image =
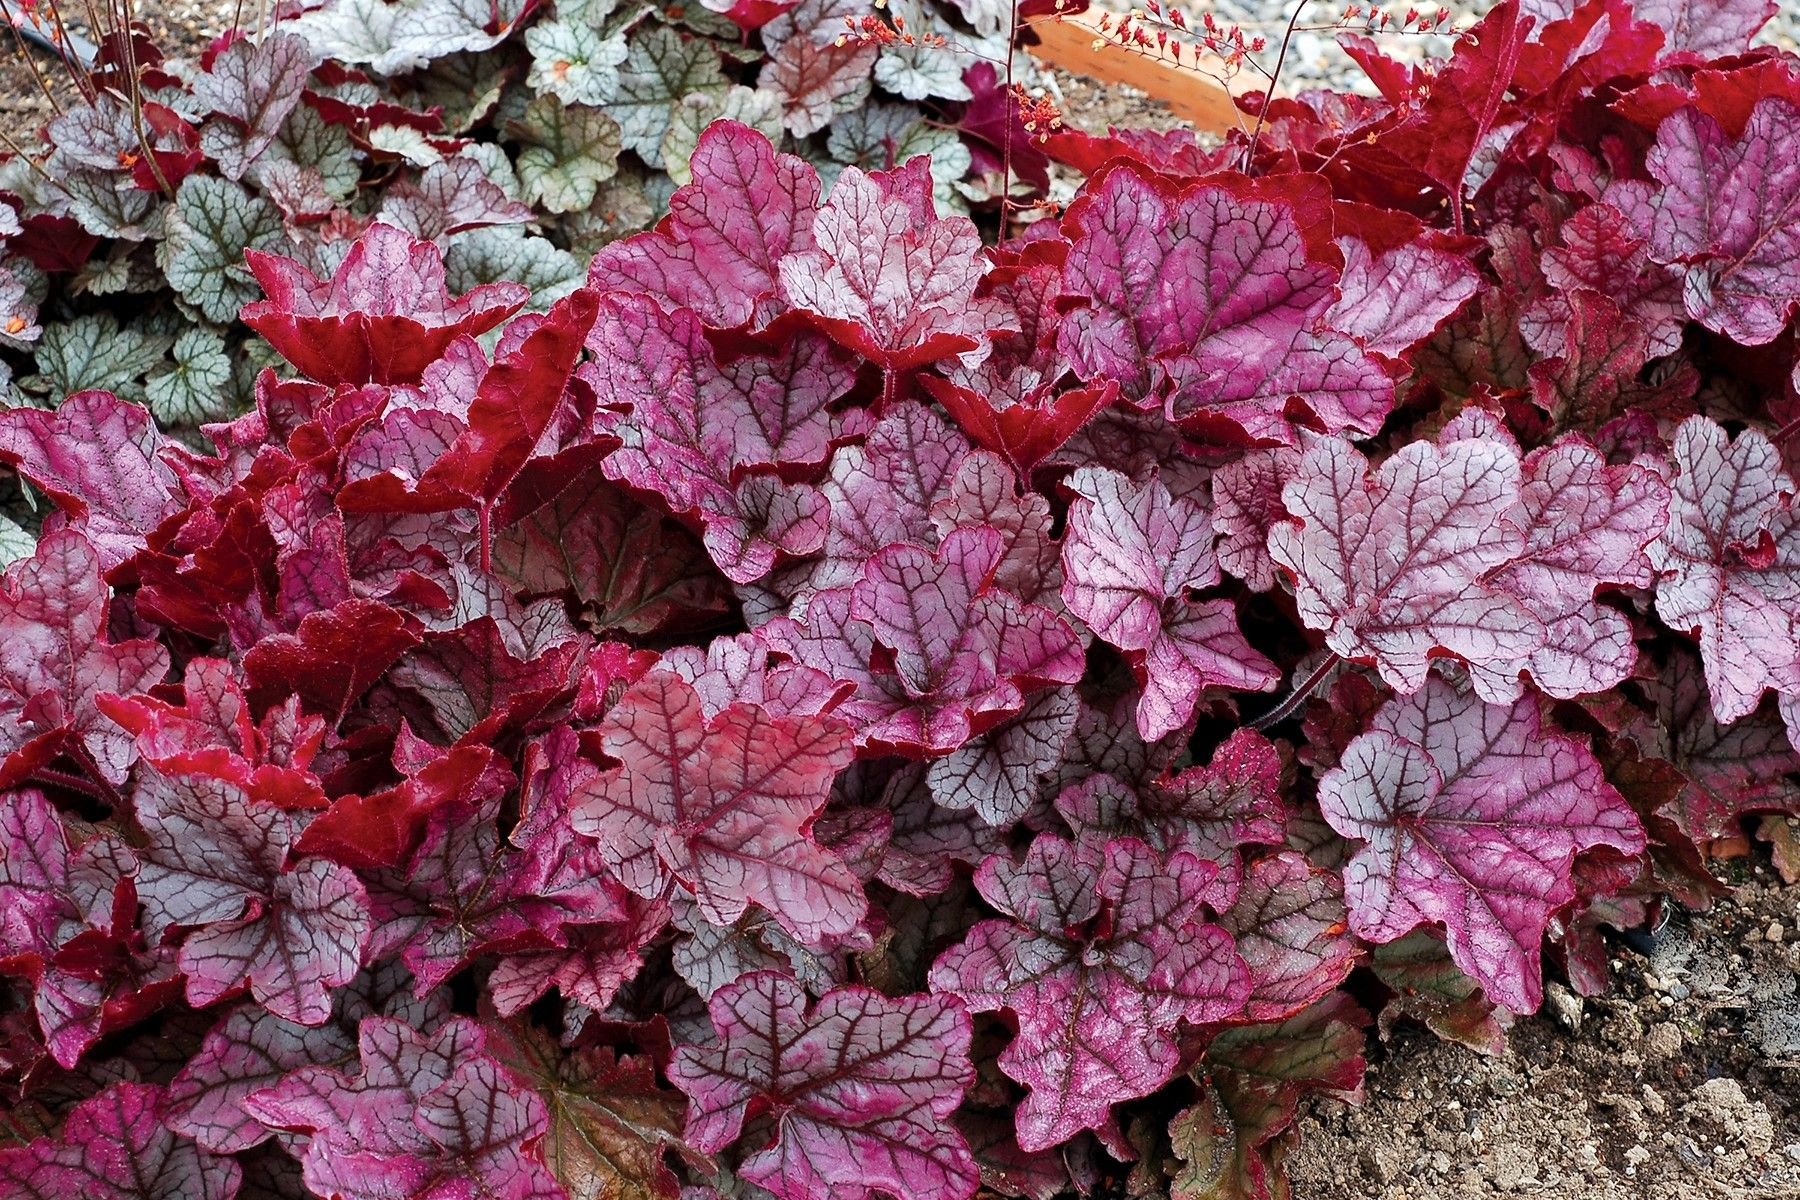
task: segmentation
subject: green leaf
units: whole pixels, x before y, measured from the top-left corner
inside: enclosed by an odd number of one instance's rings
[[[30,532],[9,517],[0,513],[0,567],[4,567],[20,559],[28,557],[35,551],[36,540]]]
[[[151,374],[146,389],[148,407],[162,426],[195,426],[224,417],[233,409],[235,398],[232,387],[232,363],[226,352],[224,337],[217,332],[199,327],[190,327],[176,337],[172,350],[174,365]]]
[[[283,230],[275,207],[228,180],[192,174],[183,181],[167,221],[167,235],[161,249],[163,270],[177,294],[213,323],[224,324],[235,320],[240,308],[260,295],[244,264],[244,251],[249,248],[267,249],[278,245]]]
[[[340,202],[348,202],[355,193],[362,174],[357,151],[347,130],[341,126],[327,124],[313,107],[302,105],[289,114],[278,137],[250,171],[250,178],[260,188],[266,188],[266,174],[275,162],[291,162],[303,169],[315,173],[322,191]]]
[[[935,97],[948,100],[968,100],[973,95],[962,79],[967,63],[964,52],[945,46],[895,44],[883,47],[874,71],[875,80],[881,87],[906,99],[916,101]],[[916,0],[891,0],[890,7],[896,18],[904,18],[908,32],[915,35],[935,34],[955,37],[956,33]]]
[[[659,203],[646,189],[647,181],[639,171],[625,169],[601,186],[592,204],[581,212],[571,214],[563,220],[563,231],[573,253],[588,258],[602,246],[648,227],[667,206],[666,199]],[[673,184],[665,175],[658,174],[655,179]]]
[[[20,382],[27,390],[50,395],[56,403],[69,394],[92,389],[107,389],[124,398],[142,401],[145,393],[140,381],[144,375],[161,364],[173,338],[153,335],[135,327],[121,328],[111,313],[95,313],[47,326],[35,356],[38,376]]]
[[[694,93],[724,94],[730,86],[722,70],[718,53],[711,42],[697,38],[684,38],[676,31],[663,25],[640,29],[629,45],[629,55],[619,73],[616,101],[605,106],[621,127],[624,146],[636,152],[649,167],[663,167],[662,143],[671,123],[672,109],[682,98]]]
[[[553,20],[535,25],[526,31],[525,42],[533,60],[527,79],[528,87],[538,92],[552,94],[566,104],[602,104],[617,98],[620,65],[626,62],[629,53],[623,32],[606,35],[596,27],[564,20]]]
[[[566,106],[553,95],[542,95],[528,105],[523,119],[509,127],[509,132],[526,143],[515,164],[527,200],[539,202],[551,212],[564,213],[586,208],[594,199],[599,185],[617,172],[621,140],[620,126],[604,111],[583,105]]]
[[[440,108],[446,133],[464,134],[494,111],[509,81],[514,65],[501,56],[484,53],[461,53],[435,60],[428,70],[417,74],[407,100],[409,107],[420,109]]]
[[[445,252],[446,280],[453,294],[465,292],[476,286],[507,279],[522,283],[533,292],[532,309],[541,311],[585,282],[585,267],[576,257],[542,237],[528,236],[519,226],[494,226],[470,230],[452,237]]]
[[[372,150],[399,159],[417,167],[425,168],[443,160],[443,155],[422,132],[410,125],[381,125],[369,130],[367,141]]]
[[[677,184],[685,185],[691,181],[689,161],[705,128],[716,120],[733,120],[755,129],[779,146],[782,130],[781,102],[778,96],[735,84],[725,93],[698,92],[685,96],[673,109],[670,127],[663,140],[661,150],[666,170]]]
[[[162,233],[164,212],[158,195],[134,187],[129,176],[80,168],[61,177],[62,193],[66,196],[69,213],[85,231],[99,236],[131,241],[150,241]]]

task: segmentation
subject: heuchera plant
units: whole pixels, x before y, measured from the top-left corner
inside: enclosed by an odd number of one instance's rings
[[[930,164],[819,174],[740,121],[708,125],[662,223],[596,253],[583,284],[529,312],[524,288],[453,271],[441,247],[399,218],[369,223],[336,263],[266,245],[219,267],[229,304],[288,364],[256,375],[254,410],[177,442],[134,402],[100,390],[0,415],[0,458],[54,504],[31,551],[0,578],[0,1197],[777,1197],[792,1200],[1088,1193],[1273,1198],[1295,1109],[1308,1092],[1356,1097],[1374,1008],[1491,1052],[1553,974],[1584,994],[1606,985],[1607,931],[1716,893],[1705,853],[1764,814],[1800,812],[1800,382],[1792,317],[1800,304],[1800,59],[1746,47],[1766,4],[1683,5],[1505,0],[1431,73],[1349,40],[1383,94],[1256,101],[1258,131],[1209,149],[1184,136],[1051,134],[1042,150],[1091,172],[1067,210],[996,243],[936,204]],[[561,7],[526,40],[568,102],[630,105],[627,144],[669,146],[646,75]],[[398,70],[449,26],[471,51],[504,34],[481,12],[438,1],[351,8],[393,25],[371,67]],[[252,156],[271,133],[222,96],[207,153]],[[923,54],[874,64],[884,88],[925,88],[937,70]],[[775,66],[800,77],[845,48],[785,41]],[[734,18],[779,31],[785,5],[737,5]],[[656,70],[695,71],[673,33]]]

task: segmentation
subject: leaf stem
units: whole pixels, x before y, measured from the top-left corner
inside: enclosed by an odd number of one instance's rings
[[[99,786],[80,775],[47,767],[37,769],[29,778],[30,781],[49,787],[73,792],[99,802],[110,804],[116,803],[117,796],[108,796]]]
[[[1246,148],[1242,168],[1244,174],[1250,174],[1254,163],[1254,157],[1259,145],[1260,135],[1265,125],[1268,106],[1272,102],[1274,90],[1282,72],[1288,50],[1300,18],[1312,0],[1299,0],[1287,22],[1274,68],[1268,75],[1269,83],[1264,92],[1264,99],[1258,109],[1257,120]]]
[[[1302,681],[1295,686],[1286,698],[1269,711],[1248,723],[1247,728],[1263,733],[1289,718],[1321,684],[1330,672],[1342,662],[1341,656],[1333,651]]]

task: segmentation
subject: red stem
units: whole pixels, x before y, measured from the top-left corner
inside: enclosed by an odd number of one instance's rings
[[[1264,732],[1291,717],[1328,675],[1343,660],[1334,652],[1329,655],[1275,707],[1247,724],[1247,728],[1260,732]]]

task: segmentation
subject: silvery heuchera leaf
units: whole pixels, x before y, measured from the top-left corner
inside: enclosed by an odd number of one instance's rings
[[[168,1095],[162,1086],[132,1082],[117,1082],[74,1107],[56,1136],[44,1136],[25,1145],[0,1149],[0,1189],[20,1200],[42,1200],[78,1196],[85,1200],[228,1200],[237,1195],[243,1173],[235,1159],[206,1152],[164,1126]]]
[[[168,217],[167,238],[160,248],[160,260],[172,288],[209,321],[221,325],[235,320],[240,309],[257,297],[257,287],[243,261],[246,249],[267,250],[279,244],[283,232],[278,213],[269,203],[228,180],[192,174],[182,182]]]
[[[648,297],[610,295],[588,343],[596,359],[581,372],[602,402],[630,412],[615,428],[624,443],[606,462],[608,476],[662,495],[675,513],[698,512],[708,550],[728,578],[744,583],[767,574],[781,553],[796,557],[820,549],[826,526],[825,500],[811,484],[783,484],[775,468],[819,465],[829,452],[834,423],[826,408],[855,383],[849,362],[822,337],[806,332],[774,355],[746,354],[720,366],[699,319],[686,308],[667,314]],[[794,512],[789,521],[767,519],[785,505]]]
[[[1235,609],[1230,600],[1193,601],[1189,594],[1220,581],[1209,514],[1197,501],[1175,498],[1158,478],[1141,485],[1111,469],[1092,467],[1079,469],[1063,483],[1073,496],[1063,548],[1063,601],[1097,636],[1127,653],[1144,687],[1136,715],[1143,737],[1153,741],[1188,723],[1203,688],[1217,684],[1241,690],[1266,690],[1279,680],[1273,664],[1248,644],[1238,627]]]
[[[380,220],[401,227],[420,240],[438,240],[475,229],[522,224],[530,220],[533,211],[490,176],[483,161],[468,152],[432,165],[415,178],[405,177],[384,190]],[[506,162],[497,145],[486,147]]]
[[[598,841],[604,861],[626,886],[641,896],[660,896],[674,879],[693,892],[702,913],[714,925],[731,926],[753,902],[769,911],[787,931],[804,942],[846,933],[862,920],[868,906],[858,880],[839,856],[820,846],[805,832],[828,798],[831,779],[852,757],[850,727],[835,718],[776,716],[748,703],[734,703],[708,719],[694,688],[670,672],[653,672],[631,687],[607,715],[598,735],[604,752],[622,765],[605,773],[578,798],[574,829]]]
[[[146,382],[147,404],[161,425],[193,427],[222,418],[234,408],[235,395],[231,386],[232,364],[227,354],[223,335],[203,327],[193,326],[178,334],[172,347],[173,367],[153,373]]]
[[[34,358],[41,375],[21,381],[26,390],[44,390],[55,400],[89,390],[109,390],[123,398],[143,401],[145,393],[141,379],[164,362],[173,339],[150,334],[135,326],[121,327],[109,311],[81,315],[66,323],[53,323],[46,328]]]
[[[332,990],[355,976],[372,928],[366,889],[350,869],[318,858],[303,858],[290,868],[286,863],[298,831],[291,815],[272,804],[253,800],[228,769],[218,771],[141,768],[132,807],[148,843],[139,850],[138,885],[147,923],[158,935],[184,930],[179,955],[190,1003],[202,1007],[245,985],[272,1014],[303,1025],[320,1025],[330,1017]]]
[[[712,41],[701,38],[683,38],[676,30],[652,22],[640,27],[629,43],[629,55],[619,70],[616,93],[605,106],[621,127],[625,147],[636,152],[648,166],[660,168],[664,165],[661,146],[671,124],[673,107],[685,97],[696,92],[722,95],[730,88]]]
[[[106,636],[110,615],[110,589],[101,575],[102,562],[94,546],[78,531],[64,527],[41,538],[31,557],[14,562],[0,578],[0,634],[10,648],[0,667],[0,781],[13,787],[60,752],[73,751],[91,764],[110,784],[122,784],[137,756],[132,737],[103,715],[95,701],[100,693],[132,694],[153,687],[169,669],[168,652],[154,640],[142,639],[114,642]]]
[[[229,179],[239,180],[278,138],[289,115],[295,111],[314,63],[314,51],[302,36],[276,32],[256,43],[246,38],[231,43],[193,83],[193,97],[212,117],[201,130],[201,147]]]
[[[1680,265],[1685,271],[1684,298],[1689,317],[1747,346],[1771,342],[1785,329],[1800,299],[1800,158],[1784,152],[1800,135],[1800,105],[1780,96],[1758,100],[1740,136],[1731,139],[1716,120],[1691,106],[1667,118],[1657,130],[1657,141],[1646,157],[1646,168],[1663,186],[1654,196],[1651,254],[1659,262]]]
[[[562,213],[587,208],[593,201],[600,184],[617,172],[621,141],[620,126],[602,110],[582,105],[566,105],[550,94],[533,98],[519,121],[509,124],[508,131],[523,142],[515,165],[527,199],[538,203],[551,212]]]
[[[665,169],[676,184],[685,185],[692,181],[691,158],[705,129],[716,121],[730,120],[755,130],[773,142],[781,137],[782,125],[779,99],[767,92],[734,84],[726,93],[694,92],[683,98],[672,110],[671,123],[661,148]]]
[[[1019,1146],[1028,1151],[1048,1148],[1107,1121],[1112,1104],[1146,1095],[1170,1080],[1179,1062],[1177,1023],[1218,1021],[1239,1010],[1250,990],[1250,977],[1227,932],[1203,919],[1201,897],[1214,869],[1181,852],[1166,860],[1135,838],[1072,844],[1052,835],[1039,834],[1021,864],[999,854],[984,861],[974,880],[984,899],[1005,917],[976,923],[962,943],[943,953],[930,972],[932,991],[956,995],[977,1012],[1007,1008],[1017,1016],[1020,1031],[998,1060],[1003,1071],[1031,1089],[1016,1116]]]
[[[324,1065],[301,1067],[273,1086],[252,1093],[243,1101],[250,1114],[273,1129],[309,1135],[301,1154],[306,1185],[315,1194],[351,1200],[377,1200],[397,1196],[489,1196],[511,1200],[554,1200],[565,1195],[534,1148],[550,1127],[544,1101],[486,1052],[483,1028],[467,1018],[453,1018],[426,1035],[402,1018],[365,1017],[359,1031],[360,1068],[354,1076]]]
[[[1517,674],[1501,679],[1498,672],[1529,658],[1545,644],[1545,624],[1517,597],[1488,582],[1489,575],[1524,553],[1526,517],[1521,500],[1521,467],[1515,446],[1494,437],[1456,438],[1452,432],[1443,446],[1421,441],[1407,444],[1370,473],[1368,460],[1345,440],[1326,438],[1307,450],[1282,495],[1292,520],[1279,522],[1269,531],[1269,555],[1294,578],[1299,614],[1308,627],[1323,632],[1327,646],[1345,658],[1373,663],[1384,681],[1406,694],[1425,684],[1431,657],[1447,651],[1487,670],[1475,675],[1476,686],[1499,701],[1519,695]]]
[[[1087,303],[1070,311],[1059,331],[1059,343],[1082,380],[1117,379],[1124,398],[1141,407],[1168,407],[1171,417],[1203,431],[1220,427],[1267,442],[1297,445],[1295,405],[1303,406],[1313,427],[1372,435],[1393,406],[1393,383],[1353,338],[1324,324],[1340,276],[1321,248],[1308,244],[1301,214],[1292,202],[1245,197],[1218,184],[1178,184],[1135,167],[1109,173],[1069,208],[1063,225],[1072,242],[1063,273],[1064,293]]]
[[[382,0],[335,0],[331,4],[322,6],[289,19],[281,25],[284,30],[302,35],[321,57],[347,63],[374,63],[393,45],[393,27],[403,5]]]
[[[969,1059],[970,1020],[959,1004],[945,997],[917,995],[891,999],[862,986],[828,992],[810,1010],[800,986],[776,972],[755,972],[716,992],[708,1005],[718,1044],[679,1047],[669,1077],[690,1099],[686,1135],[700,1149],[717,1153],[738,1142],[751,1111],[768,1111],[775,1137],[744,1160],[739,1173],[785,1200],[872,1200],[877,1193],[930,1200],[969,1200],[980,1182],[974,1160],[950,1117],[976,1076]]]
[[[1363,843],[1345,867],[1345,897],[1356,936],[1377,943],[1392,942],[1428,921],[1443,924],[1452,957],[1494,1000],[1519,1013],[1534,1011],[1542,998],[1541,945],[1551,914],[1576,895],[1572,867],[1577,854],[1603,845],[1631,855],[1644,849],[1644,833],[1630,805],[1606,780],[1601,766],[1583,743],[1546,727],[1534,696],[1494,706],[1436,676],[1414,695],[1393,698],[1347,747],[1338,766],[1321,777],[1319,802],[1325,818],[1338,833]]]
[[[0,265],[0,345],[15,350],[28,350],[43,333],[42,326],[38,324],[38,306],[22,271],[15,271],[8,265]]]
[[[523,285],[532,292],[527,307],[537,312],[546,309],[581,285],[584,277],[579,259],[547,239],[529,234],[516,225],[473,229],[452,237],[444,254],[446,285],[458,292],[467,292],[480,287],[508,281]]]
[[[1060,764],[1064,746],[1074,729],[1081,704],[1072,690],[1046,689],[1032,695],[1018,714],[979,734],[944,757],[931,761],[927,776],[930,794],[937,804],[949,810],[971,810],[990,826],[1003,830],[1024,818],[1038,800],[1041,782]]]
[[[560,12],[558,19],[537,22],[525,32],[525,44],[533,59],[526,84],[536,92],[552,94],[565,104],[602,105],[618,98],[619,68],[630,56],[623,29],[606,35],[595,23],[570,18]]]
[[[36,539],[30,532],[10,517],[0,517],[0,567],[8,566],[19,560],[30,556],[35,549]]]
[[[82,167],[60,177],[62,199],[66,201],[69,213],[86,232],[102,237],[115,238],[130,242],[145,242],[157,238],[170,224],[170,211],[158,194],[137,188],[127,176]]]
[[[969,100],[972,94],[962,77],[966,64],[961,54],[950,51],[948,46],[899,44],[882,47],[873,71],[875,81],[886,90],[908,100],[919,101],[932,98],[955,101]],[[908,33],[918,36],[939,33],[944,29],[933,13],[915,0],[890,0],[890,7],[896,18],[903,19]]]
[[[1657,614],[1673,628],[1697,634],[1714,707],[1720,722],[1729,723],[1753,713],[1766,690],[1800,696],[1800,505],[1795,505],[1795,483],[1783,469],[1782,452],[1761,432],[1749,428],[1733,439],[1710,417],[1692,416],[1677,429],[1673,450],[1676,471],[1668,528],[1648,551],[1660,575],[1657,585]]]

